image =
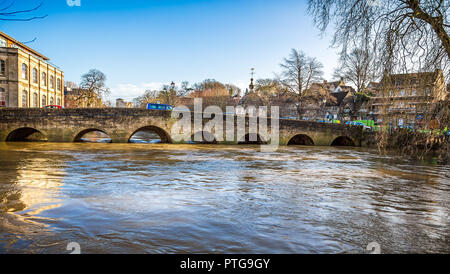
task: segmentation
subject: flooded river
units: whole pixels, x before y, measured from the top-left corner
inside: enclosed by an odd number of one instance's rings
[[[450,252],[450,166],[441,166],[431,161],[412,164],[399,157],[386,157],[365,149],[317,147],[284,147],[273,153],[260,152],[259,146],[105,144],[0,143],[0,253],[71,253],[65,249],[70,242],[79,243],[82,253],[367,253],[366,248],[371,241],[379,243],[383,253],[427,253]]]

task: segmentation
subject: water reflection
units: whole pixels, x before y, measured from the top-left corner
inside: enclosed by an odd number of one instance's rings
[[[112,139],[105,133],[101,131],[95,130],[86,130],[81,133],[75,138],[75,142],[94,143],[111,143]]]
[[[155,132],[151,130],[143,130],[136,132],[130,139],[130,143],[147,144],[158,144],[162,142],[161,139],[161,137]]]
[[[93,253],[363,253],[368,243],[375,241],[380,243],[384,252],[430,253],[437,252],[449,252],[450,170],[448,166],[431,165],[425,162],[412,164],[399,157],[382,157],[372,151],[363,149],[307,147],[285,147],[276,152],[260,152],[257,146],[111,144],[15,144],[0,144],[0,252],[12,252],[23,253],[64,253],[67,240],[79,242],[84,252]]]

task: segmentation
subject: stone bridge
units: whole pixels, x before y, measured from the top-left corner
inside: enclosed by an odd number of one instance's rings
[[[171,118],[171,112],[140,109],[127,109],[115,108],[93,109],[35,109],[31,108],[25,109],[4,108],[0,110],[0,142],[26,141],[28,137],[36,133],[41,133],[48,142],[79,142],[86,133],[99,131],[109,136],[113,143],[128,143],[134,134],[140,131],[152,131],[158,134],[163,143],[184,143],[184,141],[176,142],[171,135],[172,127],[180,118]],[[279,120],[279,141],[280,145],[353,146],[368,146],[369,140],[368,135],[364,133],[361,127],[352,127],[341,125],[292,120]],[[257,140],[253,140],[255,136],[249,137],[249,119],[246,120],[246,136],[237,136],[237,117],[233,117],[234,121],[233,130],[235,138],[231,141],[223,136],[224,141],[215,141],[222,139],[214,132],[196,131],[194,126],[190,126],[192,136],[203,132],[203,137],[208,134],[214,136],[214,142],[211,143],[227,144],[250,143],[248,141],[267,142],[267,136],[257,136]],[[223,131],[226,132],[227,125],[226,120],[227,115],[223,117]],[[211,119],[203,118],[203,124],[207,124]],[[268,133],[272,121],[268,120]]]

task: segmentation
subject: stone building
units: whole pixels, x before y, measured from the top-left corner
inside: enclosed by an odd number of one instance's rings
[[[102,98],[93,93],[90,93],[80,88],[76,88],[64,87],[64,108],[100,108],[105,106],[104,102],[103,102]]]
[[[131,102],[127,102],[123,99],[122,98],[118,98],[117,100],[116,98],[116,107],[119,108],[131,108],[133,107],[133,103]]]
[[[49,59],[38,52],[0,31],[0,107],[30,107],[37,108],[44,107],[48,105],[64,105],[64,92],[63,88],[64,78],[64,74],[62,70],[55,66],[49,63]]]
[[[346,85],[343,79],[332,82],[324,81],[321,83],[313,83],[311,86],[306,92],[307,103],[303,108],[303,120],[350,120],[351,118],[349,114],[348,103],[355,94],[355,90],[350,86]]]
[[[405,74],[396,74],[385,76],[376,90],[376,93],[371,105],[375,120],[378,123],[388,122],[391,126],[408,127],[423,126],[428,116],[437,102],[445,100],[447,94],[444,76],[442,70],[437,70],[433,72],[428,72]]]

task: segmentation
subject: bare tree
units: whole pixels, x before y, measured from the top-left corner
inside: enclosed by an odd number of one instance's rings
[[[369,50],[359,49],[361,48],[356,48],[349,54],[343,55],[340,60],[339,65],[335,72],[335,78],[342,78],[355,86],[358,93],[362,93],[367,86],[368,86],[370,82],[374,81],[378,78],[376,72],[375,59],[374,61],[373,56]]]
[[[159,99],[161,103],[171,105],[175,105],[179,96],[178,97],[178,93],[179,89],[177,89],[175,83],[171,82],[173,83],[170,85],[164,85],[162,89],[159,93],[158,99]]]
[[[282,69],[282,82],[290,91],[295,93],[301,96],[306,90],[310,88],[311,84],[322,79],[323,71],[322,72],[323,65],[315,58],[309,57],[303,52],[292,49],[289,57],[284,59],[283,63],[280,65]]]
[[[75,101],[82,101],[86,102],[88,107],[98,106],[97,102],[102,100],[103,96],[107,95],[111,92],[106,86],[105,82],[106,80],[106,75],[102,72],[96,69],[91,69],[87,74],[82,75],[82,80],[80,86],[80,91],[78,97]]]
[[[31,13],[38,10],[42,7],[43,3],[42,2],[39,4],[33,7],[28,9],[14,10],[13,9],[16,2],[15,0],[10,1],[6,0],[4,0],[0,2],[0,21],[31,21],[37,19],[42,19],[46,17],[47,17],[47,15],[39,16],[34,16],[22,17],[18,18],[17,16],[21,16],[25,14]]]
[[[230,96],[236,96],[240,95],[242,91],[241,90],[240,88],[233,84],[225,84],[225,88],[229,91]]]
[[[225,85],[218,81],[214,79],[207,79],[199,83],[197,83],[193,85],[193,89],[196,91],[203,91],[211,89],[224,89],[225,87]]]
[[[450,39],[449,35],[450,25],[450,2],[442,0],[369,0],[309,0],[309,12],[313,15],[316,25],[324,32],[330,23],[334,23],[336,29],[333,41],[333,46],[340,46],[344,55],[354,47],[367,47],[373,44],[373,49],[382,62],[383,73],[387,74],[396,71],[407,72],[408,69],[414,71],[434,70],[438,67],[448,71],[450,55]]]
[[[341,48],[341,54],[345,55],[355,48],[371,48],[381,68],[380,77],[384,76],[382,91],[386,100],[391,85],[395,85],[390,75],[394,73],[406,73],[428,71],[443,70],[446,78],[450,80],[450,1],[446,0],[331,0],[309,0],[309,12],[313,15],[316,25],[324,32],[331,22],[335,27],[333,45]],[[426,149],[439,145],[436,141],[436,134],[424,135],[415,133],[409,134],[398,143],[398,147],[406,148],[411,151],[411,156],[424,155],[424,153],[418,151],[418,144],[425,144]],[[449,100],[442,101],[440,120],[440,132],[448,130],[449,112]],[[437,115],[427,115],[428,127],[436,131]],[[383,149],[389,141],[385,130],[379,134],[380,141],[378,145]],[[386,109],[389,104],[385,103],[383,111],[384,123],[390,118]],[[431,110],[424,108],[423,113],[429,114]],[[403,79],[409,82],[415,79]],[[448,137],[445,144],[448,148]],[[425,142],[419,138],[425,139]]]
[[[303,106],[312,96],[306,92],[311,86],[315,82],[321,81],[323,73],[322,69],[323,65],[315,58],[309,57],[303,52],[292,49],[289,57],[284,59],[283,63],[279,65],[282,67],[281,82],[296,98],[299,117],[303,112]]]
[[[172,82],[171,85],[166,85],[162,86],[159,90],[146,90],[143,95],[137,98],[138,105],[141,107],[146,107],[150,103],[160,103],[172,105],[176,105],[179,98],[183,97],[187,94],[193,90],[191,89],[188,81],[183,81],[180,87],[177,87],[175,83]]]
[[[160,91],[158,90],[146,90],[143,95],[137,98],[137,100],[139,107],[144,108],[150,103],[154,103],[157,102]]]

